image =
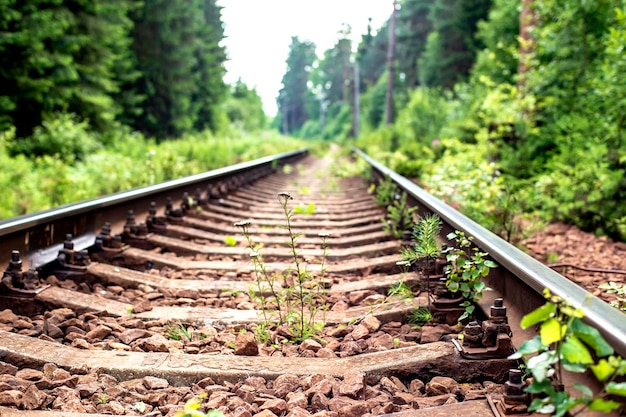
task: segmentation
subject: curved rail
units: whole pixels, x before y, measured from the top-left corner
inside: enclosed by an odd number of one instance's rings
[[[129,210],[133,210],[139,215],[147,212],[150,202],[154,201],[163,205],[169,196],[179,200],[185,191],[192,195],[197,188],[228,180],[237,175],[250,175],[246,182],[271,173],[276,166],[300,159],[308,154],[308,150],[304,148],[233,165],[178,179],[62,206],[57,208],[20,216],[0,221],[0,236],[2,244],[0,248],[0,268],[4,269],[10,258],[11,250],[20,250],[23,258],[28,259],[31,265],[36,267],[51,260],[58,252],[59,246],[65,238],[66,234],[73,234],[77,251],[93,244],[96,235],[106,221],[115,225],[125,220]]]
[[[380,176],[389,177],[416,202],[441,218],[443,222],[453,229],[463,231],[468,235],[474,237],[474,243],[490,255],[493,259],[535,292],[537,296],[534,300],[524,300],[519,293],[515,295],[514,283],[507,282],[506,276],[500,275],[498,282],[489,282],[489,286],[496,287],[507,299],[507,294],[526,302],[526,314],[543,301],[542,290],[547,287],[552,293],[568,300],[576,307],[581,308],[585,314],[585,321],[599,330],[612,347],[622,356],[626,356],[626,321],[623,313],[612,307],[563,276],[536,260],[430,194],[406,178],[377,162],[359,149],[353,151],[370,164],[373,170]]]

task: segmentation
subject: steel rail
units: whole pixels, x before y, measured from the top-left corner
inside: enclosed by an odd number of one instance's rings
[[[151,201],[155,201],[159,204],[164,204],[168,196],[178,201],[184,192],[192,194],[197,188],[228,179],[238,175],[264,169],[268,173],[278,164],[285,164],[308,155],[308,149],[304,148],[297,150],[264,157],[198,174],[83,201],[69,204],[55,208],[0,221],[0,268],[4,268],[10,258],[11,250],[19,250],[25,259],[29,260],[32,265],[37,266],[48,261],[50,256],[55,256],[67,233],[73,234],[76,249],[82,249],[94,243],[94,238],[106,221],[114,224],[125,221],[128,211],[132,209],[138,214],[146,212]]]
[[[355,153],[365,160],[379,176],[388,177],[419,204],[436,214],[451,228],[461,231],[474,238],[474,243],[498,263],[530,288],[535,291],[538,299],[543,300],[542,293],[546,287],[552,293],[568,300],[574,306],[583,310],[586,322],[600,331],[609,344],[622,356],[626,356],[626,320],[624,314],[569,280],[512,245],[427,192],[408,179],[396,173],[370,157],[359,149],[354,149]],[[527,313],[537,306],[528,299]],[[501,292],[507,292],[507,284],[500,281]],[[523,299],[522,294],[516,294],[514,298]]]

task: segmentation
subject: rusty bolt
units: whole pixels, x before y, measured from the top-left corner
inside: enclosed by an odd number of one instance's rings
[[[472,345],[480,344],[480,341],[483,335],[482,326],[476,321],[470,321],[465,327],[463,331],[464,337],[464,343]]]
[[[494,300],[494,304],[490,307],[490,318],[506,318],[507,314],[507,310],[503,303],[503,298],[499,298]]]
[[[22,266],[22,261],[20,257],[20,254],[18,250],[13,250],[11,254],[11,260],[7,268],[7,270],[21,270]]]
[[[522,374],[521,370],[517,369],[509,369],[509,380],[505,384],[505,400],[510,403],[511,402],[523,403],[527,401],[528,397],[528,394],[524,392],[525,384],[522,380]]]
[[[66,238],[63,244],[63,248],[65,249],[72,250],[74,249],[74,243],[72,242],[73,236],[70,234],[66,234]]]

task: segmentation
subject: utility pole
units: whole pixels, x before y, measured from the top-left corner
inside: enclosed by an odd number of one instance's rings
[[[394,72],[396,27],[397,9],[397,0],[393,0],[393,11],[390,19],[389,32],[389,41],[387,55],[388,79],[386,97],[386,124],[390,126],[393,122],[393,97],[394,81],[395,77]]]
[[[360,130],[360,76],[359,65],[358,60],[355,59],[354,64],[354,95],[353,118],[353,136],[358,137]]]

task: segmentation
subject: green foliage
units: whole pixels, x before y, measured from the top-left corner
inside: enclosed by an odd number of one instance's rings
[[[480,249],[472,245],[473,237],[464,235],[464,232],[456,231],[447,235],[448,239],[456,243],[456,247],[449,248],[446,254],[446,258],[449,263],[445,269],[446,279],[446,286],[449,291],[453,293],[460,292],[464,300],[462,304],[465,309],[464,313],[459,317],[459,321],[472,317],[475,309],[475,303],[482,298],[482,293],[486,288],[482,278],[487,277],[491,269],[498,266],[492,261],[487,259],[488,253],[480,251]]]
[[[424,307],[420,307],[412,311],[408,319],[409,323],[413,324],[419,327],[421,327],[433,320],[433,317],[430,309]]]
[[[435,260],[443,254],[442,245],[439,239],[439,234],[441,230],[442,223],[440,218],[436,215],[427,215],[420,218],[413,228],[412,237],[414,242],[412,247],[405,248],[401,253],[403,260],[407,261],[411,264],[422,264],[418,266],[426,270],[430,269],[434,264]]]
[[[266,117],[263,108],[262,101],[255,88],[251,89],[239,79],[235,84],[231,86],[230,93],[223,105],[224,110],[230,122],[237,129],[248,132],[256,132],[266,127]]]
[[[405,232],[410,230],[414,220],[414,217],[417,207],[409,207],[407,204],[407,197],[405,193],[402,193],[401,197],[394,199],[392,204],[387,207],[387,212],[383,220],[384,228],[385,231],[391,233],[396,238],[402,238]]]
[[[169,141],[158,144],[138,134],[122,133],[104,148],[91,153],[85,153],[82,160],[77,160],[70,166],[56,156],[45,156],[29,159],[20,154],[10,158],[7,152],[7,143],[14,145],[14,131],[0,133],[0,165],[4,168],[0,173],[0,188],[11,191],[0,194],[0,218],[6,218],[113,193],[199,173],[236,163],[303,147],[302,142],[282,137],[275,133],[264,132],[261,144],[257,136],[215,137],[207,132],[186,135],[178,141]],[[88,134],[79,140],[78,129],[72,123],[64,124],[57,122],[59,126],[67,126],[69,137],[75,137],[80,146],[90,143]]]
[[[310,203],[306,204],[302,203],[294,207],[293,211],[297,214],[301,214],[310,215],[314,213],[315,213],[316,207],[315,203]]]
[[[519,52],[518,38],[520,34],[520,18],[519,3],[503,0],[494,0],[487,19],[479,22],[477,36],[484,44],[485,48],[479,51],[472,72],[472,77],[485,76],[497,83],[514,83],[518,68],[519,62],[518,56]]]
[[[238,243],[236,238],[232,236],[226,236],[224,240],[224,242],[227,246],[232,247],[236,246],[237,244]]]
[[[192,335],[194,330],[191,326],[187,327],[179,322],[177,323],[171,323],[167,325],[165,330],[166,334],[165,334],[169,339],[178,341],[183,340],[192,341]]]
[[[448,105],[445,96],[439,91],[435,89],[419,88],[411,92],[408,104],[399,114],[396,122],[394,126],[398,136],[400,146],[408,145],[412,142],[417,142],[426,145],[431,145],[433,140],[438,139],[442,129],[447,122]]]
[[[315,45],[307,41],[301,41],[296,37],[292,37],[289,53],[287,60],[287,71],[284,75],[282,81],[283,86],[280,91],[277,101],[279,110],[280,122],[279,128],[282,133],[288,134],[296,132],[301,128],[309,117],[307,110],[309,103],[313,101],[313,93],[308,90],[307,85],[309,78],[310,69],[312,68],[315,57]]]
[[[399,281],[395,283],[388,289],[387,294],[390,298],[395,296],[399,297],[403,299],[408,299],[413,298],[413,293],[411,288],[403,281]]]
[[[444,0],[435,0],[432,4],[429,15],[430,20],[436,29],[428,35],[424,51],[419,59],[420,77],[420,84],[432,87],[442,87],[450,90],[456,83],[465,79],[468,75],[473,64],[477,51],[482,48],[481,41],[475,36],[478,21],[486,18],[492,0],[469,1],[459,0],[452,1]]]
[[[562,416],[575,407],[583,407],[593,411],[611,412],[620,408],[624,405],[609,398],[610,395],[626,397],[626,383],[614,381],[626,373],[626,360],[614,354],[614,350],[603,338],[597,330],[583,322],[584,312],[573,307],[565,300],[552,294],[545,288],[544,293],[547,302],[522,318],[521,327],[539,326],[539,336],[525,342],[516,353],[510,356],[511,360],[527,357],[526,366],[533,376],[532,383],[525,389],[536,396],[528,410],[558,416]],[[571,392],[563,390],[563,370],[578,373],[591,372],[601,384],[602,389],[595,394],[585,384],[577,383],[573,387],[582,394],[575,398]]]
[[[455,206],[460,206],[460,210],[474,220],[488,227],[491,219],[487,215],[494,210],[497,201],[502,191],[502,185],[503,178],[497,176],[497,164],[488,162],[485,157],[486,149],[480,146],[461,143],[457,140],[449,139],[442,139],[441,144],[445,149],[440,160],[433,168],[432,172],[424,176],[423,179],[432,194]]]
[[[114,0],[100,3],[96,6],[93,2],[83,1],[68,2],[47,0],[39,0],[32,2],[4,2],[0,20],[0,30],[3,34],[0,41],[0,131],[12,125],[16,127],[16,136],[20,138],[30,136],[36,126],[46,119],[53,119],[53,112],[76,113],[81,119],[89,120],[90,126],[100,131],[110,130],[116,127],[114,120],[123,108],[133,102],[135,96],[129,92],[123,101],[117,94],[124,81],[133,80],[137,75],[135,71],[127,68],[127,62],[132,61],[131,56],[129,32],[132,25],[127,15],[138,6],[136,1]]]
[[[321,260],[321,273],[318,277],[308,271],[306,263],[297,249],[297,240],[299,236],[293,231],[291,222],[296,211],[288,206],[293,196],[285,191],[278,194],[278,199],[286,221],[285,228],[288,232],[289,239],[286,244],[294,264],[280,273],[270,274],[262,258],[262,246],[254,244],[249,231],[251,221],[244,221],[235,223],[248,243],[248,247],[255,271],[255,283],[249,289],[250,298],[258,302],[261,310],[262,321],[256,330],[259,341],[270,341],[269,329],[275,325],[281,326],[285,325],[294,336],[293,341],[304,341],[322,330],[326,323],[318,319],[319,315],[324,314],[328,308],[326,301],[326,291],[324,285],[328,233],[320,233],[323,246],[323,254]]]
[[[58,113],[54,119],[43,121],[42,125],[35,128],[32,136],[24,139],[15,139],[8,143],[8,148],[11,155],[22,154],[32,157],[51,156],[67,164],[72,164],[76,161],[83,160],[88,155],[102,148],[97,138],[88,131],[88,124],[84,121],[79,121],[75,115],[63,113]]]
[[[397,191],[397,188],[394,182],[388,177],[383,178],[385,179],[380,180],[376,188],[376,193],[375,200],[378,205],[382,207],[386,207],[390,205],[395,199]]]

